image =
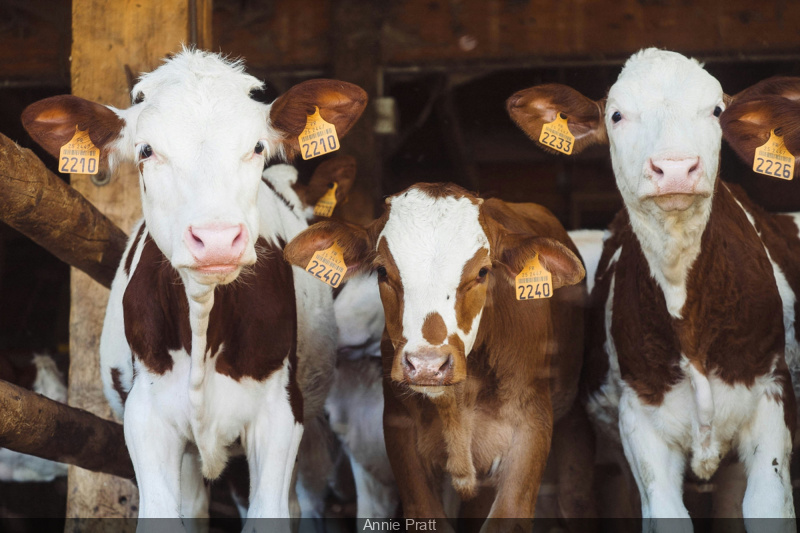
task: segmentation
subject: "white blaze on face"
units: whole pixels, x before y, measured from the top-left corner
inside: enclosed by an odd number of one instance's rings
[[[216,56],[200,52],[183,51],[156,70],[143,76],[132,92],[133,96],[141,95],[143,100],[120,113],[126,124],[118,144],[119,152],[132,158],[142,172],[140,181],[143,210],[148,229],[161,250],[176,268],[196,265],[196,255],[186,244],[189,228],[228,228],[240,226],[246,230],[247,242],[239,263],[248,264],[255,262],[254,242],[258,237],[257,194],[265,158],[276,143],[276,134],[268,125],[269,107],[250,98],[249,91],[262,85],[259,80],[244,73],[241,65],[233,65]],[[254,149],[260,141],[264,147],[263,155],[256,154]],[[153,152],[148,158],[146,146]]]
[[[465,265],[481,247],[489,251],[489,242],[479,221],[479,206],[468,198],[443,197],[435,198],[419,189],[412,189],[393,198],[388,219],[378,240],[385,239],[398,270],[403,289],[403,310],[402,323],[403,335],[407,340],[405,351],[412,352],[431,345],[422,335],[423,324],[428,314],[437,313],[442,317],[447,330],[447,336],[457,334],[464,343],[464,356],[471,351],[477,333],[482,311],[475,316],[468,333],[458,328],[456,312],[457,291],[462,279],[462,272]]]
[[[696,194],[707,197],[712,194],[717,173],[721,136],[719,121],[715,114],[715,108],[724,109],[723,94],[720,84],[696,61],[673,52],[654,49],[646,49],[629,58],[616,83],[610,89],[605,109],[605,118],[610,144],[613,166],[618,186],[626,203],[630,207],[658,196],[665,210],[686,208],[685,202],[672,203],[662,195],[679,194]]]

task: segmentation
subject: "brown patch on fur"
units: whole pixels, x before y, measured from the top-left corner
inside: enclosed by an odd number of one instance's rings
[[[358,86],[343,81],[324,79],[307,80],[294,86],[274,101],[270,110],[271,125],[284,134],[284,143],[289,160],[300,150],[298,138],[306,126],[308,116],[312,115],[318,106],[321,118],[335,126],[339,138],[343,138],[361,115],[367,104],[367,93]]]
[[[110,143],[118,137],[125,123],[117,114],[105,106],[71,95],[62,95],[48,98],[31,104],[23,111],[21,119],[24,127],[35,141],[54,157],[59,157],[61,147],[72,139],[76,132],[76,127],[83,131],[87,131],[94,145],[101,150],[101,157],[104,162],[107,157]]]
[[[439,313],[433,312],[427,315],[423,324],[421,331],[424,339],[431,344],[436,345],[442,344],[446,338],[447,334],[447,329],[443,319]]]
[[[605,100],[594,101],[569,87],[557,84],[545,84],[520,91],[511,96],[506,102],[506,109],[512,119],[530,138],[540,148],[546,151],[555,153],[555,151],[538,142],[544,125],[555,120],[558,113],[566,114],[569,131],[575,136],[575,144],[573,154],[579,153],[586,148],[595,144],[608,144],[608,139],[603,118]]]
[[[481,248],[464,265],[459,286],[456,293],[455,304],[456,315],[458,327],[467,335],[471,330],[474,319],[481,310],[485,302],[487,282],[488,278],[491,274],[487,274],[483,279],[479,279],[478,274],[482,268],[491,266],[488,250]]]
[[[336,183],[337,187],[335,195],[337,206],[345,202],[350,190],[356,179],[357,164],[354,157],[347,155],[341,155],[322,162],[315,170],[308,185],[296,183],[293,188],[305,206],[314,206],[325,193]]]
[[[124,405],[127,399],[128,395],[128,391],[125,391],[120,378],[121,372],[118,368],[111,368],[111,372],[112,386],[119,396],[122,403]]]
[[[146,224],[142,223],[134,239],[133,243],[130,248],[128,254],[124,259],[124,271],[126,275],[130,275],[130,270],[134,256],[140,240],[145,229],[145,225]]]
[[[456,351],[456,356],[453,357],[453,374],[451,380],[452,383],[458,383],[464,381],[467,377],[467,363],[464,343],[461,338],[457,333],[452,333],[447,339],[449,345],[454,347]]]
[[[492,517],[533,516],[539,483],[548,453],[553,419],[551,392],[561,414],[569,410],[576,395],[582,355],[582,308],[572,304],[563,288],[547,301],[517,302],[507,273],[496,270],[485,282],[486,297],[474,347],[464,360],[464,380],[448,387],[436,400],[411,392],[404,384],[394,381],[400,350],[388,340],[399,330],[396,302],[387,306],[387,289],[382,286],[381,292],[386,312],[387,330],[382,347],[385,399],[384,416],[387,448],[398,483],[405,512],[411,516],[442,516],[441,501],[430,489],[440,482],[439,474],[446,471],[462,482],[457,488],[466,497],[470,496],[479,482],[488,482],[498,487]],[[482,225],[493,227],[494,235],[486,234],[495,243],[506,230],[562,240],[569,249],[575,249],[557,220],[542,208],[516,210],[513,205],[496,200],[488,200],[482,203]],[[463,354],[465,348],[459,336],[451,332],[447,342]],[[485,479],[498,455],[502,464],[489,481]],[[388,252],[379,245],[379,260],[384,260]],[[551,361],[557,361],[558,368],[549,372]],[[392,268],[384,264],[390,282]],[[494,212],[501,214],[502,222],[494,218]],[[525,217],[525,212],[534,213],[534,218]],[[480,268],[478,261],[469,268]],[[477,272],[468,273],[464,276],[477,276]]]

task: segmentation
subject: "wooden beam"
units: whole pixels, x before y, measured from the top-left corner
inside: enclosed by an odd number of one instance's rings
[[[32,151],[22,148],[0,133],[0,220],[21,232],[65,262],[83,271],[105,287],[110,287],[125,246],[127,235],[84,198],[81,194],[50,172]]]
[[[0,379],[0,411],[3,415],[0,419],[0,447],[42,458],[79,466],[92,471],[105,473],[131,479],[134,475],[133,467],[124,442],[123,429],[121,425],[98,417],[88,412],[68,406]]]
[[[167,53],[179,51],[182,43],[209,47],[211,0],[138,0],[134,2],[120,2],[100,0],[72,0],[72,31],[73,35],[71,80],[73,94],[109,105],[124,108],[130,105],[126,68],[135,74],[152,70]],[[71,287],[69,404],[111,419],[112,414],[103,394],[99,370],[98,347],[108,294],[107,290],[80,271],[73,269]],[[135,517],[138,509],[137,491],[130,481],[84,470],[77,467],[69,467],[67,518],[122,517]],[[72,175],[72,186],[127,232],[141,215],[137,172],[130,164],[121,168],[106,186],[95,186],[89,176]],[[66,529],[75,531],[98,525],[98,521],[81,522],[68,520]],[[192,43],[192,35],[196,35],[197,43]],[[126,521],[119,524],[129,526],[132,522]]]

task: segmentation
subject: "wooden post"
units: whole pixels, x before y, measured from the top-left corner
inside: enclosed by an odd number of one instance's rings
[[[131,105],[126,68],[135,74],[152,70],[166,54],[180,50],[181,42],[209,48],[211,41],[211,0],[139,0],[135,2],[103,0],[72,0],[72,50],[71,81],[73,94],[92,100],[122,108]],[[103,394],[99,370],[98,344],[108,295],[107,290],[80,271],[73,269],[71,287],[69,403],[105,418],[113,418]],[[137,491],[130,481],[104,474],[98,474],[71,465],[69,469],[67,511],[67,519],[106,517],[135,517],[138,509]],[[138,177],[133,166],[123,166],[107,185],[97,187],[87,175],[72,175],[72,186],[127,233],[141,214]],[[67,520],[67,531],[85,531],[102,526],[96,521]],[[117,525],[128,527],[133,523],[129,521]]]

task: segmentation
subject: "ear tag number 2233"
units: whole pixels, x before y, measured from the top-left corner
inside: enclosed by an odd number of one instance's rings
[[[340,146],[335,126],[325,121],[320,115],[319,108],[315,106],[315,112],[307,117],[307,123],[304,130],[298,138],[301,150],[301,155],[304,160],[308,160],[338,150]]]
[[[312,257],[305,270],[320,280],[335,288],[340,284],[347,271],[347,267],[344,261],[342,248],[335,241],[332,246],[324,250],[316,251]]]
[[[550,148],[568,155],[572,153],[575,141],[575,137],[570,131],[567,124],[567,116],[563,113],[558,113],[555,120],[549,123],[543,125],[539,140],[540,143]]]
[[[756,149],[753,166],[753,171],[762,174],[787,180],[792,180],[794,173],[795,157],[789,152],[784,143],[783,137],[775,134],[775,130],[771,130],[769,139],[766,143]]]
[[[552,297],[552,275],[540,263],[537,253],[533,258],[528,261],[515,279],[516,300],[528,300],[546,298]]]
[[[93,144],[87,131],[81,131],[76,127],[76,133],[69,142],[61,147],[59,158],[59,172],[66,173],[89,174],[97,174],[99,170],[99,149]]]

